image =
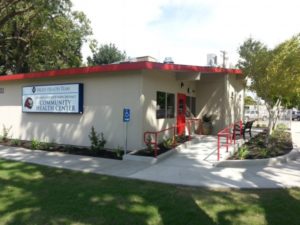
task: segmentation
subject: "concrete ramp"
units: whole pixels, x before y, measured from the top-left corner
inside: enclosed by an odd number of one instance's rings
[[[197,135],[190,141],[185,143],[180,146],[175,154],[173,154],[168,158],[164,160],[164,164],[166,163],[170,165],[191,166],[191,164],[199,166],[211,166],[215,164],[217,160],[217,136]],[[222,147],[220,151],[220,160],[224,160],[230,156],[234,152],[234,148],[232,145],[226,153],[226,147]],[[220,140],[224,143],[226,140]]]

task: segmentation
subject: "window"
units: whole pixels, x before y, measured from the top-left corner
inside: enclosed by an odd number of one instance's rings
[[[174,116],[175,112],[175,95],[173,94],[167,93],[167,118],[174,118],[175,114]]]
[[[4,88],[0,88],[0,94],[4,94]]]
[[[186,99],[186,106],[187,108],[186,113],[186,117],[196,116],[196,99],[195,97],[187,96]]]
[[[170,93],[161,92],[157,92],[157,100],[156,117],[157,119],[166,118],[174,118],[175,114],[175,95]]]
[[[166,110],[166,93],[162,92],[157,92],[157,102],[156,115],[157,119],[164,118],[165,118]]]

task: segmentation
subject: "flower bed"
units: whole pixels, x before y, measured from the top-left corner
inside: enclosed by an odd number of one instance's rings
[[[70,145],[64,145],[53,143],[44,142],[40,142],[36,140],[29,141],[12,139],[10,139],[2,140],[4,139],[0,140],[0,144],[5,146],[20,147],[33,150],[42,150],[52,152],[59,152],[77,155],[89,156],[96,157],[107,158],[111,159],[122,160],[123,153],[124,152],[119,149],[110,149],[104,148],[100,150],[94,151],[87,147],[74,146]]]
[[[268,145],[266,145],[265,140],[266,140],[267,132],[265,131],[258,134],[240,147],[237,152],[235,152],[233,156],[228,159],[232,160],[255,159],[262,159],[275,157],[284,155],[290,152],[293,148],[291,137],[290,133],[285,131],[285,129],[276,129],[270,137]]]
[[[172,141],[171,139],[167,139],[162,142],[158,144],[158,148],[157,155],[160,155],[167,152],[181,144],[184,143],[189,140],[189,136],[176,136],[176,142]],[[155,153],[153,147],[148,146],[148,148],[142,149],[135,152],[131,155],[143,156],[150,157],[155,157]]]

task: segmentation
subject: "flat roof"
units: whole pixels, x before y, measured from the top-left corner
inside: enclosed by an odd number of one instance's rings
[[[233,74],[242,75],[241,70],[237,69],[230,69],[215,67],[208,67],[188,65],[172,64],[168,64],[153,62],[143,61],[145,62],[129,62],[117,64],[111,64],[87,67],[73,68],[36,72],[17,74],[0,76],[0,82],[17,80],[32,79],[45,78],[67,76],[72,76],[90,74],[94,74],[108,72],[136,71],[141,70],[157,70],[162,71],[185,72],[197,72],[211,74]]]

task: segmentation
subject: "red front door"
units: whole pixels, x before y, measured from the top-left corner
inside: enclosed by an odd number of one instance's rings
[[[177,134],[180,135],[185,134],[185,130],[186,108],[186,96],[187,95],[178,93],[177,96]]]

